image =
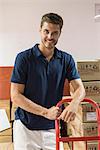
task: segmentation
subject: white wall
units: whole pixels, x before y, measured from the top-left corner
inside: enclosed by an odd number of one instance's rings
[[[4,66],[13,65],[15,57],[18,52],[33,46],[36,43],[40,41],[40,36],[38,30],[39,30],[40,20],[42,15],[48,12],[54,12],[58,13],[63,17],[64,21],[64,25],[63,30],[61,36],[57,45],[58,48],[63,49],[63,50],[72,54],[76,61],[80,60],[95,59],[99,58],[100,60],[100,22],[95,22],[94,19],[95,11],[94,6],[95,2],[96,2],[100,3],[100,0],[0,0],[0,66]]]

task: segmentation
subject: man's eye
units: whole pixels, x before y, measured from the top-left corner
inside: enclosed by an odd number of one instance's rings
[[[44,33],[49,34],[49,31],[47,30],[45,30]]]
[[[58,36],[58,32],[54,32],[55,37],[57,34]]]

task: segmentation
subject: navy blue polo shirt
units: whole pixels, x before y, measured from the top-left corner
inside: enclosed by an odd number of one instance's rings
[[[26,85],[25,86],[24,92],[24,96],[31,100],[32,101],[44,107],[49,108],[56,105],[58,101],[62,99],[63,93],[63,89],[66,77],[69,81],[75,79],[80,78],[80,77],[75,66],[75,63],[71,55],[67,53],[61,51],[56,48],[55,47],[53,58],[48,62],[44,56],[42,54],[38,47],[37,43],[35,46],[18,54],[16,58],[13,72],[11,80],[11,82],[22,84]],[[19,107],[18,107],[15,114],[15,119],[20,119],[25,126],[29,129],[34,130],[42,130],[51,129],[55,128],[54,121],[45,118],[41,116],[35,115],[26,111]]]

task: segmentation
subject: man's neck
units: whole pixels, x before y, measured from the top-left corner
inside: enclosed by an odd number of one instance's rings
[[[54,49],[50,49],[50,50],[41,46],[40,44],[39,47],[39,48],[42,54],[45,56],[48,61],[51,61],[49,60],[53,57],[54,53]]]

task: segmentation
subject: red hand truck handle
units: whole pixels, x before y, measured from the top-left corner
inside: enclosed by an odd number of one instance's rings
[[[97,119],[98,129],[98,136],[93,137],[95,136],[89,137],[60,137],[60,133],[59,124],[60,126],[59,120],[56,119],[55,122],[56,138],[56,150],[59,150],[60,146],[59,147],[60,142],[67,142],[72,141],[70,142],[79,141],[87,141],[98,140],[99,142],[98,146],[98,150],[100,150],[100,110],[99,106],[96,102],[91,99],[87,98],[84,98],[82,102],[88,102],[92,105],[93,105],[94,108],[95,106]],[[67,102],[71,102],[72,100],[72,98],[65,98],[67,99],[62,99],[62,100],[58,102],[56,106],[59,107],[63,104]],[[72,146],[72,150],[73,150],[73,144]],[[87,150],[87,146],[86,145],[86,150]]]

